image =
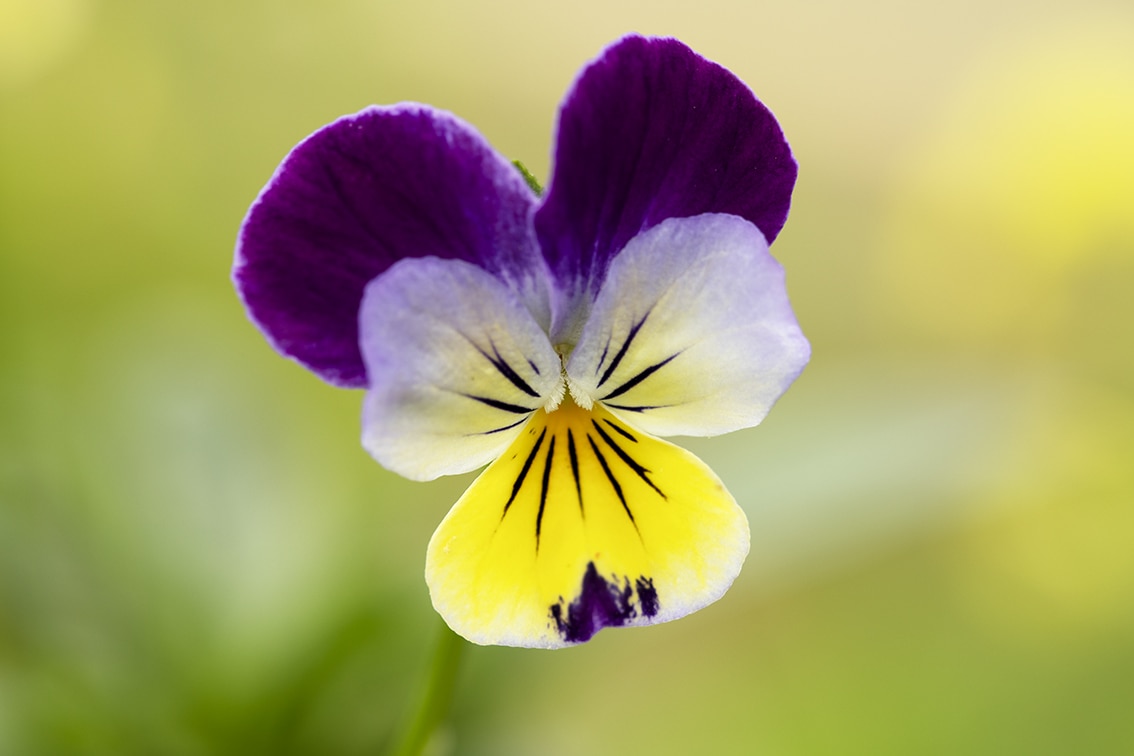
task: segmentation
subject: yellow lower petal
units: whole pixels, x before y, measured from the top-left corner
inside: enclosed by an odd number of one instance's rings
[[[690,452],[626,426],[599,405],[585,411],[568,399],[555,412],[536,411],[521,436],[470,487],[439,526],[429,546],[425,573],[435,608],[455,631],[475,643],[554,648],[586,641],[602,627],[651,624],[678,618],[705,606],[722,596],[738,573],[749,548],[748,524],[742,511],[713,472]]]

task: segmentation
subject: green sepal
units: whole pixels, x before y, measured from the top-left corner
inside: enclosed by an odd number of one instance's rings
[[[539,183],[535,176],[519,160],[515,160],[511,162],[517,169],[523,177],[526,183],[536,196],[541,196],[543,192],[543,188]]]

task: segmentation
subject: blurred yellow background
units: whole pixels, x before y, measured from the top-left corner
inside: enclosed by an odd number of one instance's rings
[[[815,354],[810,366],[760,428],[688,444],[721,475],[750,515],[754,549],[738,582],[720,603],[677,623],[636,631],[607,631],[585,646],[560,652],[470,648],[448,730],[433,750],[461,754],[1134,754],[1134,7],[1116,0],[901,2],[515,2],[0,0],[0,754],[365,754],[380,750],[417,688],[437,626],[422,576],[427,538],[470,478],[412,485],[379,468],[358,446],[360,393],[335,390],[274,355],[245,317],[227,279],[237,227],[250,202],[292,145],[321,124],[370,104],[414,99],[454,111],[546,180],[556,106],[579,67],[625,31],[673,35],[740,75],[777,114],[802,167],[791,218],[773,250],[787,268],[790,293]]]

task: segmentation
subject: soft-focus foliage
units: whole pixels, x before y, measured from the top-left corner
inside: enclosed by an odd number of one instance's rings
[[[553,654],[473,648],[459,688],[451,746],[459,753],[1119,753],[1134,750],[1134,347],[1134,15],[1120,3],[780,3],[574,3],[175,3],[0,0],[0,753],[355,754],[379,748],[416,687],[436,622],[420,575],[427,538],[468,480],[413,486],[375,466],[357,444],[360,395],[329,391],[302,369],[282,367],[243,315],[227,279],[236,226],[269,171],[301,135],[372,102],[422,100],[455,111],[546,180],[551,113],[580,63],[626,30],[675,35],[747,80],[779,118],[802,166],[792,215],[775,248],[815,354],[809,370],[759,429],[688,445],[719,473],[749,514],[753,543],[747,567],[726,599],[682,623],[629,633],[610,631],[583,648]]]

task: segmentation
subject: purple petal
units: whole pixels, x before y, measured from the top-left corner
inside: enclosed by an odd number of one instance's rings
[[[511,282],[521,292],[538,289],[542,267],[530,222],[536,199],[514,167],[497,154],[474,129],[452,115],[422,105],[404,104],[391,107],[374,107],[340,119],[312,134],[289,153],[248,213],[239,235],[233,278],[251,317],[280,352],[299,361],[328,382],[347,387],[366,387],[368,379],[358,343],[358,315],[365,285],[401,258],[432,256],[470,261]]]
[[[535,227],[545,256],[562,288],[569,292],[584,283],[596,292],[611,259],[632,237],[670,217],[687,217],[711,212],[737,215],[757,225],[770,244],[786,220],[797,167],[777,122],[743,82],[721,66],[706,60],[676,40],[630,36],[611,46],[582,72],[561,108],[553,176],[543,205],[536,214]]]

